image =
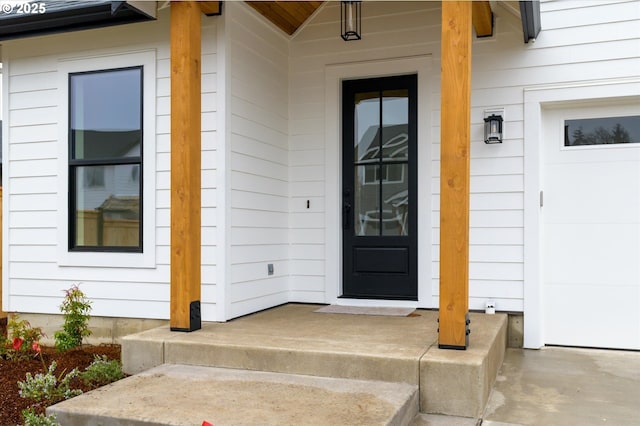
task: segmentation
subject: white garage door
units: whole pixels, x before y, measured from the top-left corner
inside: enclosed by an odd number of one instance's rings
[[[577,107],[545,111],[543,194],[543,268],[544,338],[546,344],[610,348],[640,349],[640,104],[629,105]]]

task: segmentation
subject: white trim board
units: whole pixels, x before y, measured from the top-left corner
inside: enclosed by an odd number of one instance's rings
[[[339,305],[327,305],[314,311],[315,313],[338,314],[363,315],[382,316],[389,316],[406,317],[413,313],[415,309],[411,307],[406,308],[404,307],[389,307],[342,305],[338,304]]]
[[[216,51],[217,68],[216,72],[217,96],[220,101],[217,106],[217,139],[219,143],[216,153],[216,179],[217,189],[216,228],[217,236],[216,259],[216,302],[215,321],[223,322],[228,319],[231,309],[227,286],[229,285],[231,265],[230,258],[230,230],[231,226],[230,180],[230,143],[231,135],[227,125],[231,122],[230,100],[231,96],[229,87],[230,69],[229,53],[231,49],[229,41],[230,37],[227,21],[230,15],[226,12],[218,21],[216,29],[217,46]]]
[[[9,264],[9,224],[7,219],[9,216],[9,204],[7,199],[9,196],[8,192],[3,192],[2,207],[2,217],[5,218],[2,222],[2,235],[4,236],[0,242],[2,245],[2,251],[5,255],[1,258],[2,268],[0,287],[3,295],[0,311],[11,311],[9,303]],[[2,122],[2,152],[5,152],[3,163],[8,164],[9,142],[9,101],[9,95],[3,93],[0,99],[1,105],[0,110]],[[9,67],[8,63],[4,63],[0,73],[0,90],[6,90],[8,87],[9,71]],[[3,188],[8,188],[8,169],[5,165],[1,184]],[[0,49],[0,61],[3,60]]]
[[[155,48],[150,50],[86,55],[82,57],[64,58],[58,60],[58,98],[59,102],[58,119],[58,135],[62,135],[58,141],[58,265],[63,267],[71,266],[128,268],[156,268],[156,89],[156,71],[157,65]],[[69,144],[66,137],[68,133],[69,73],[123,68],[132,66],[143,66],[143,177],[143,253],[69,252],[68,247],[68,157]]]
[[[367,78],[418,73],[418,164],[423,166],[418,167],[418,212],[420,224],[418,232],[418,306],[432,308],[432,291],[431,256],[432,245],[431,232],[432,228],[431,185],[430,165],[431,161],[431,101],[430,97],[433,93],[431,69],[432,59],[431,55],[425,55],[390,59],[339,64],[330,64],[325,67],[325,250],[326,267],[325,272],[325,303],[336,303],[341,293],[342,283],[341,192],[341,114],[341,81],[346,79]],[[363,303],[382,306],[380,300],[362,302]]]
[[[367,307],[376,306],[374,307],[397,308],[418,308],[418,302],[414,301],[391,300],[369,299],[360,299],[342,298],[338,298],[335,303],[335,305],[342,306]]]

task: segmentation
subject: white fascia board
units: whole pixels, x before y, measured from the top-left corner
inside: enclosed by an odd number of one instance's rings
[[[156,1],[148,1],[132,0],[130,1],[126,1],[126,4],[134,8],[143,13],[149,17],[157,20],[157,10],[158,10]]]

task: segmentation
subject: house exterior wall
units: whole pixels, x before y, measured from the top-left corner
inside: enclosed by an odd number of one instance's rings
[[[4,102],[6,137],[3,142],[4,152],[12,154],[5,157],[3,183],[5,189],[4,224],[3,292],[7,310],[29,313],[58,313],[64,290],[77,282],[93,302],[93,316],[166,319],[169,315],[170,213],[170,68],[168,10],[163,10],[158,21],[6,42],[2,46],[5,95]],[[67,244],[67,102],[66,80],[69,72],[137,65],[144,61],[144,101],[143,218],[144,224],[143,253],[68,253]],[[216,272],[216,151],[217,31],[214,18],[203,17],[202,80],[202,233],[203,320],[215,320],[217,315]]]
[[[638,77],[639,68],[638,2],[548,2],[541,4],[542,31],[535,43],[523,44],[521,21],[498,2],[495,6],[494,37],[473,40],[471,136],[470,289],[469,309],[484,309],[486,300],[494,300],[499,311],[525,311],[524,285],[537,286],[535,274],[525,274],[525,218],[524,89],[532,87]],[[340,279],[338,244],[328,246],[333,230],[340,230],[339,216],[330,213],[341,205],[338,185],[324,185],[336,173],[340,173],[340,160],[335,156],[327,157],[325,148],[334,135],[326,134],[327,113],[340,105],[326,105],[327,83],[324,76],[337,66],[361,67],[361,77],[380,75],[377,61],[400,62],[405,58],[423,56],[432,58],[428,87],[419,87],[419,95],[428,97],[428,111],[419,111],[420,126],[429,125],[427,135],[419,140],[419,150],[429,150],[429,163],[419,162],[419,168],[428,170],[419,177],[420,198],[428,196],[432,199],[429,211],[419,206],[420,224],[431,218],[430,235],[419,234],[419,248],[430,252],[431,266],[420,263],[419,268],[430,270],[430,277],[421,276],[419,286],[429,288],[428,296],[420,295],[419,306],[437,307],[439,259],[439,164],[440,144],[439,113],[440,4],[431,2],[372,2],[363,5],[363,40],[345,43],[338,37],[340,15],[337,4],[329,3],[292,39],[290,89],[291,132],[290,137],[292,219],[291,287],[293,301],[334,302],[333,280]],[[494,108],[504,109],[505,141],[499,145],[483,144],[483,113]],[[302,206],[307,198],[317,202],[318,209],[305,210]],[[537,192],[528,196],[538,198]]]
[[[294,38],[292,45],[291,107],[292,115],[291,156],[310,159],[321,171],[329,161],[337,163],[334,168],[339,173],[339,161],[335,158],[323,158],[325,140],[323,95],[326,88],[321,84],[309,87],[309,81],[323,82],[325,70],[335,64],[354,64],[385,60],[391,61],[418,56],[427,56],[434,65],[420,71],[427,74],[427,87],[418,87],[419,96],[425,99],[427,110],[419,108],[419,127],[429,123],[418,143],[419,159],[427,158],[428,162],[419,161],[419,199],[430,198],[430,205],[419,206],[419,252],[429,252],[429,258],[420,257],[419,268],[429,270],[429,275],[421,274],[419,286],[429,290],[420,295],[419,306],[437,308],[439,257],[439,105],[440,7],[438,3],[367,3],[363,21],[363,40],[346,44],[336,36],[339,13],[337,5],[327,4],[315,19]],[[485,299],[494,298],[503,310],[522,311],[523,260],[522,236],[523,218],[523,173],[522,140],[517,131],[522,119],[515,101],[505,95],[496,98],[475,79],[473,85],[471,186],[470,275],[470,309],[484,308]],[[477,56],[491,56],[491,50],[481,48],[487,44],[510,44],[518,50],[523,50],[519,22],[514,16],[497,17],[496,29],[499,33],[490,41],[474,41],[474,79],[478,71]],[[505,106],[508,119],[507,140],[501,146],[486,146],[482,140],[483,108]],[[303,162],[297,175],[292,172],[292,196],[335,197],[336,194],[324,193],[323,175],[311,179]],[[307,300],[318,301],[324,298],[323,271],[324,253],[320,249],[315,258],[291,260],[300,264],[291,268],[308,274],[314,270],[317,294],[308,294]],[[362,77],[380,75],[374,66],[369,68]],[[308,278],[299,279],[294,276],[291,283],[305,286]],[[339,227],[334,221],[327,226]],[[292,163],[292,171],[299,165]],[[319,236],[325,235],[321,228]]]
[[[419,104],[418,109],[418,123],[430,122],[432,110],[437,100],[430,92],[437,83],[435,71],[429,73],[440,30],[439,6],[434,3],[372,3],[363,5],[363,40],[345,43],[339,36],[339,3],[328,2],[293,38],[291,46],[290,108],[291,114],[290,154],[291,162],[291,249],[292,253],[291,278],[292,297],[297,301],[324,303],[333,303],[340,294],[342,249],[339,243],[342,226],[339,215],[342,209],[340,180],[338,176],[342,173],[339,144],[339,114],[340,110],[339,79],[345,76],[357,77],[371,77],[394,74],[389,68],[398,69],[397,73],[420,71],[418,87]],[[430,240],[430,215],[424,216],[424,212],[429,210],[431,192],[429,178],[430,169],[419,165],[419,203],[419,286],[426,286],[430,296],[430,265],[424,266],[430,262],[430,246],[423,241]],[[429,161],[431,154],[425,143],[429,136],[425,131],[428,127],[419,125],[418,162]],[[432,307],[430,299],[421,301],[423,306]],[[402,58],[395,62],[389,58]],[[308,199],[310,208],[305,208]]]
[[[333,303],[340,294],[340,220],[339,79],[419,72],[419,307],[438,307],[439,276],[440,56],[441,11],[439,2],[364,2],[363,7],[363,40],[346,43],[339,38],[339,2],[327,2],[292,38],[286,37],[243,2],[226,2],[222,17],[203,18],[202,105],[202,320],[224,320],[287,302]],[[170,131],[168,14],[163,10],[158,21],[2,43],[4,132],[4,192],[3,294],[9,311],[57,313],[63,290],[78,281],[94,303],[94,315],[154,318],[169,317]],[[523,44],[520,19],[501,2],[494,4],[495,24],[494,37],[473,40],[472,110],[471,118],[470,309],[484,309],[486,300],[495,300],[498,311],[528,312],[542,303],[539,289],[538,166],[530,167],[534,143],[525,146],[526,94],[541,88],[580,87],[580,99],[601,98],[592,87],[605,83],[637,79],[640,66],[640,13],[637,1],[544,1],[541,5],[542,31],[535,43]],[[107,255],[86,260],[66,257],[64,228],[66,191],[66,138],[61,73],[71,63],[140,54],[152,55],[155,68],[153,107],[153,150],[150,163],[153,175],[145,181],[145,196],[150,190],[156,200],[144,210],[152,217],[154,242],[140,263]],[[500,146],[483,143],[484,111],[504,108],[505,140]],[[274,275],[268,275],[267,264],[274,264]]]
[[[227,31],[227,56],[231,73],[226,85],[229,95],[229,118],[230,206],[230,274],[227,299],[229,304],[228,319],[289,302],[289,229],[288,136],[289,132],[288,109],[288,39],[246,4],[238,2],[227,2],[225,6],[225,24]],[[273,275],[268,274],[268,264],[273,264]]]

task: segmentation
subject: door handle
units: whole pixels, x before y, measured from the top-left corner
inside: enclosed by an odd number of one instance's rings
[[[350,229],[350,225],[351,207],[352,209],[351,200],[351,193],[350,189],[345,189],[343,193],[343,230],[346,230]]]
[[[351,207],[352,207],[349,201],[345,201],[343,209],[343,229],[346,230],[350,229],[350,223]]]

